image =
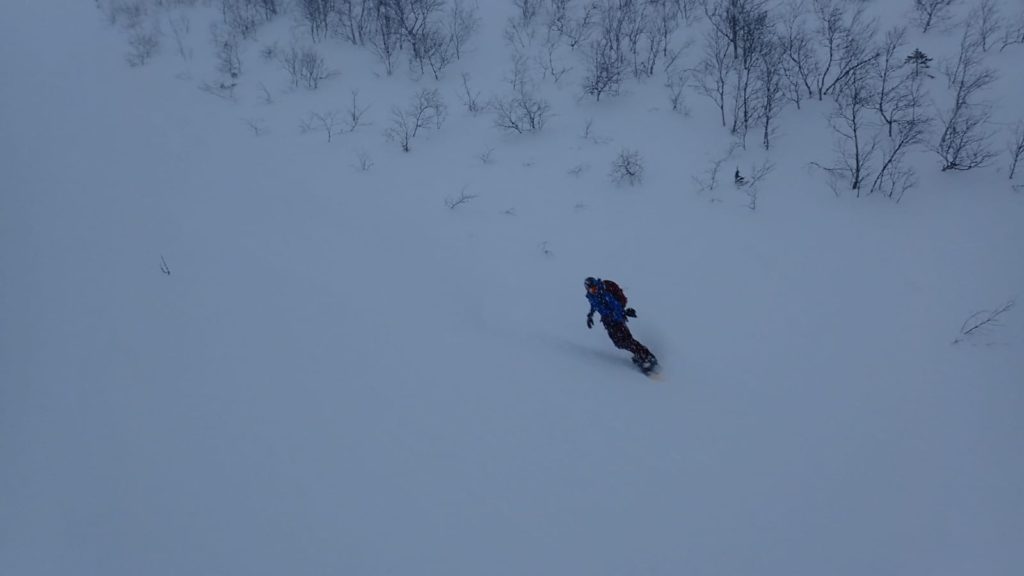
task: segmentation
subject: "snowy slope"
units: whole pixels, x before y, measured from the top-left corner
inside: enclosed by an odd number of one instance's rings
[[[0,26],[0,258],[0,575],[338,574],[966,574],[1011,575],[1024,571],[1024,466],[1019,455],[1024,436],[1024,317],[1018,308],[985,337],[951,346],[966,316],[1024,293],[1024,196],[1010,191],[1001,159],[988,169],[942,174],[928,151],[915,156],[922,182],[898,204],[882,198],[835,197],[808,162],[828,160],[827,104],[787,110],[755,212],[731,183],[732,170],[762,161],[755,145],[726,165],[721,190],[699,194],[693,180],[730,145],[710,103],[688,94],[689,117],[671,111],[661,82],[633,83],[617,98],[581,99],[573,77],[540,83],[554,115],[540,134],[508,136],[458,105],[461,71],[486,95],[501,92],[509,55],[500,35],[509,5],[481,1],[482,27],[473,52],[437,82],[384,75],[372,55],[338,42],[323,45],[339,75],[317,91],[291,90],[280,67],[259,57],[260,48],[304,32],[286,18],[272,23],[247,45],[235,103],[196,89],[216,77],[207,30],[214,8],[191,8],[193,61],[179,59],[169,45],[146,67],[127,67],[124,36],[90,2],[13,0]],[[590,274],[620,281],[639,314],[631,328],[663,360],[664,380],[645,380],[598,328],[586,330],[582,279]],[[438,87],[450,105],[447,122],[404,153],[383,137],[392,104],[405,104],[420,86]],[[370,125],[332,139],[296,128],[309,112],[346,108],[354,88],[370,107]],[[1024,88],[1018,46],[989,57],[1003,74],[992,93],[998,122],[1016,121]],[[641,187],[615,186],[607,174],[621,148],[638,148],[648,168]],[[939,31],[922,40],[929,53],[950,55],[957,32]],[[444,204],[463,190],[477,197],[453,210]],[[901,17],[904,8],[877,2],[887,17]],[[368,172],[355,168],[361,151],[374,160]],[[589,118],[595,139],[581,138]]]

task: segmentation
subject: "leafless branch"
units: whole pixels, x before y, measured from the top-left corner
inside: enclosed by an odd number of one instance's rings
[[[946,22],[950,19],[950,10],[952,6],[958,0],[914,0],[914,5],[918,22],[921,27],[922,33],[926,33],[936,25],[940,25]]]
[[[364,150],[359,150],[357,154],[357,162],[355,166],[356,169],[362,172],[369,172],[374,165],[374,162],[368,152]]]
[[[358,103],[358,90],[351,91],[351,104],[346,112],[343,127],[345,133],[352,133],[361,126],[369,125],[369,123],[364,122],[363,119],[371,106],[360,106]]]
[[[989,145],[990,134],[987,128],[991,110],[983,103],[977,103],[975,96],[997,79],[996,70],[984,65],[980,43],[972,32],[974,24],[967,22],[964,28],[957,58],[944,66],[948,84],[954,95],[953,104],[942,114],[943,131],[934,151],[942,158],[942,170],[968,170],[985,165],[994,155]]]
[[[1000,51],[1004,50],[1011,45],[1024,44],[1024,9],[1023,7],[1014,21],[1005,25]]]
[[[977,5],[972,8],[967,17],[967,21],[974,23],[974,30],[977,40],[980,44],[982,51],[987,51],[994,43],[994,39],[1002,27],[1001,17],[997,0],[980,0]]]
[[[715,191],[718,185],[718,179],[721,168],[723,164],[731,159],[739,145],[735,141],[728,149],[724,155],[717,159],[712,159],[708,168],[704,173],[703,177],[692,176],[692,180],[698,185],[698,193],[709,192]]]
[[[770,174],[774,169],[774,165],[766,160],[761,164],[751,166],[749,178],[742,176],[738,167],[737,168],[734,175],[734,183],[736,187],[742,189],[748,198],[748,202],[747,207],[752,211],[756,211],[758,199],[760,181]]]
[[[191,24],[189,18],[183,14],[175,17],[169,17],[168,22],[174,38],[177,49],[179,55],[185,63],[191,62],[193,57],[193,50],[185,45],[185,37],[190,34]]]
[[[339,112],[335,111],[329,111],[325,112],[311,112],[304,121],[300,124],[300,128],[304,133],[313,129],[316,125],[323,130],[327,138],[327,142],[332,142],[334,134],[339,133],[342,123]]]
[[[216,84],[213,84],[209,82],[204,82],[198,87],[201,91],[231,102],[237,102],[234,92],[237,84],[236,82],[220,82]]]
[[[1009,179],[1013,181],[1018,163],[1024,156],[1024,121],[1019,121],[1016,126],[1008,148],[1010,153],[1011,159],[1009,174]]]
[[[613,163],[610,175],[611,179],[619,184],[626,183],[631,186],[642,183],[644,174],[644,165],[643,160],[637,150],[623,149],[619,154]]]
[[[582,175],[582,173],[588,170],[590,166],[586,163],[582,163],[575,166],[568,171],[568,174],[578,178]]]
[[[448,209],[453,210],[459,206],[465,204],[478,197],[478,195],[466,193],[467,186],[464,186],[457,197],[449,197],[445,199],[444,204]]]
[[[1001,326],[1001,318],[1015,306],[1015,299],[1010,299],[999,307],[992,310],[983,310],[970,315],[963,323],[960,329],[960,334],[952,343],[957,344],[967,340],[980,334],[986,332],[995,327]]]
[[[253,133],[254,136],[259,136],[263,134],[266,130],[265,124],[262,119],[254,118],[247,118],[243,120]]]
[[[274,100],[272,95],[268,88],[261,82],[259,84],[263,97],[263,103],[267,105],[273,104]]]
[[[472,90],[469,84],[470,76],[468,73],[462,73],[462,85],[463,91],[460,96],[462,102],[466,108],[471,114],[476,115],[485,110],[487,106],[480,102],[480,93]]]

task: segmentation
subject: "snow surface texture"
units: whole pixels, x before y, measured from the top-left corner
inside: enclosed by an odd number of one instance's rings
[[[552,112],[540,133],[511,136],[493,127],[492,113],[469,114],[458,101],[463,71],[484,98],[505,92],[511,52],[501,37],[510,2],[480,2],[482,24],[469,53],[438,80],[413,78],[403,60],[389,77],[371,52],[332,39],[316,44],[337,74],[317,90],[293,89],[278,63],[261,58],[262,48],[309,36],[290,14],[266,25],[242,45],[243,71],[231,102],[196,88],[219,80],[209,34],[216,6],[157,10],[163,33],[160,52],[145,66],[126,66],[127,42],[90,1],[8,0],[0,20],[0,441],[0,574],[15,576],[375,574],[500,575],[1016,575],[1024,572],[1024,315],[1019,308],[1001,317],[1001,325],[953,346],[966,317],[1024,294],[1024,194],[1012,191],[1002,156],[982,170],[941,173],[936,155],[922,148],[911,156],[921,182],[900,201],[833,193],[809,163],[832,161],[827,100],[786,108],[769,157],[755,139],[723,166],[718,190],[699,192],[695,182],[731,144],[711,101],[687,90],[688,116],[671,111],[663,77],[628,82],[619,97],[579,98],[583,63],[568,50],[557,54],[572,70],[559,81],[535,79]],[[582,279],[590,275],[618,280],[640,315],[630,327],[661,359],[665,377],[656,383],[641,376],[598,327],[588,332]],[[405,105],[419,87],[437,87],[450,108],[443,128],[417,136],[408,154],[384,138],[392,105]],[[986,53],[1001,78],[985,94],[1001,127],[1024,115],[1023,45]],[[372,124],[331,138],[296,128],[311,113],[346,108],[356,89]],[[637,186],[610,182],[611,163],[623,148],[639,151],[646,172]],[[955,55],[959,32],[948,26],[911,39],[937,61]],[[731,178],[768,158],[776,169],[762,181],[755,211]],[[178,54],[167,22],[187,14],[189,60]],[[887,25],[905,19],[911,2],[869,3]],[[683,58],[699,56],[704,22],[678,33],[695,41]],[[937,100],[947,93],[939,75],[928,88]],[[476,198],[449,209],[462,192]]]

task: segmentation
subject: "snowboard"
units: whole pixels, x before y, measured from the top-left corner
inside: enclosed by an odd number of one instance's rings
[[[660,365],[655,357],[652,363],[648,364],[644,364],[633,360],[632,363],[646,376],[653,379],[660,379]]]

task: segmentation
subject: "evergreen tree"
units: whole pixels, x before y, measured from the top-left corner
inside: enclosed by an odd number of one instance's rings
[[[919,78],[922,74],[932,79],[933,77],[929,72],[930,64],[933,59],[925,54],[920,49],[916,49],[906,58],[905,63],[912,66],[912,70],[911,74],[913,78]]]

